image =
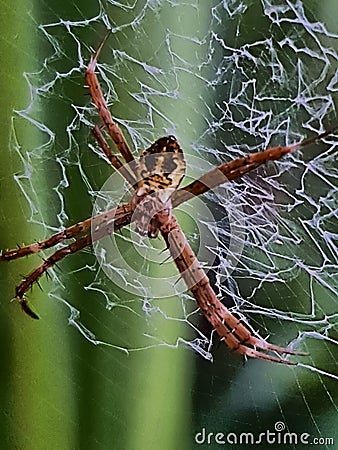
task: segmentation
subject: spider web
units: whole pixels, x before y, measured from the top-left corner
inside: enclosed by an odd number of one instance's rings
[[[271,146],[291,144],[337,124],[335,104],[338,87],[338,29],[328,22],[335,5],[318,6],[300,1],[220,1],[148,1],[97,3],[97,13],[89,17],[79,10],[76,18],[59,17],[38,27],[48,53],[39,72],[26,75],[31,94],[31,103],[13,119],[13,146],[22,159],[23,170],[15,179],[30,208],[29,222],[40,225],[39,240],[92,214],[94,205],[100,210],[116,206],[126,195],[126,187],[118,180],[94,143],[89,130],[99,119],[83,88],[85,66],[108,28],[113,31],[100,56],[98,67],[99,79],[112,113],[122,128],[136,156],[160,136],[174,133],[185,152],[188,170],[184,185],[219,164]],[[231,399],[245,385],[257,417],[249,422],[254,430],[262,411],[277,402],[280,418],[291,428],[292,415],[281,401],[285,389],[291,385],[307,415],[314,434],[330,433],[323,417],[319,417],[309,390],[324,397],[327,410],[336,413],[337,351],[337,178],[336,159],[337,137],[333,137],[259,169],[237,182],[226,185],[178,209],[177,217],[191,244],[207,269],[216,292],[228,306],[273,343],[282,346],[289,344],[309,353],[296,369],[282,368],[288,373],[282,381],[279,375],[280,367],[253,360],[240,373],[241,359],[218,345],[217,339],[201,318],[193,299],[179,284],[171,283],[173,290],[161,289],[161,280],[176,273],[174,266],[166,258],[161,242],[141,239],[129,228],[117,235],[114,244],[120,255],[110,252],[111,238],[95,247],[96,258],[89,249],[51,271],[52,280],[43,285],[50,298],[60,301],[61,308],[66,308],[70,323],[89,341],[130,352],[153,347],[186,345],[201,355],[199,362],[214,359],[213,368],[198,376],[198,381],[209,387],[197,392],[210,402],[217,393],[216,415],[221,418],[225,402],[232,401],[233,418],[229,420],[234,429],[242,419],[249,428],[246,416],[249,407]],[[43,144],[27,149],[18,137],[17,124],[19,119],[38,130]],[[35,182],[48,169],[49,194],[42,199]],[[264,396],[253,380],[263,363],[268,394]],[[196,423],[206,426],[212,420],[202,408],[195,413]],[[220,392],[225,369],[230,388]],[[39,108],[53,112],[40,117]],[[224,432],[224,422],[216,422]]]

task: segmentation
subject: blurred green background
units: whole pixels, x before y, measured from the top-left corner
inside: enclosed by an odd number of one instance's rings
[[[38,256],[7,264],[0,264],[2,293],[0,324],[1,368],[0,427],[3,438],[0,449],[169,449],[220,448],[214,443],[198,445],[193,438],[203,427],[210,432],[262,432],[268,429],[273,430],[276,421],[282,421],[293,431],[337,438],[337,380],[298,368],[284,367],[261,361],[249,361],[244,365],[241,357],[228,351],[224,345],[215,345],[213,349],[214,362],[210,362],[181,346],[174,348],[159,346],[127,355],[106,345],[94,345],[74,326],[68,326],[69,310],[62,302],[54,301],[47,296],[52,282],[42,281],[43,292],[36,285],[30,297],[42,320],[35,322],[22,314],[16,303],[9,301],[21,276],[27,273],[42,260]],[[51,94],[42,95],[33,115],[62,136],[49,144],[45,134],[26,120],[15,117],[16,136],[12,132],[13,111],[26,108],[30,100],[30,92],[22,73],[40,72],[45,57],[51,55],[51,47],[38,29],[38,24],[55,23],[60,19],[77,20],[95,16],[99,11],[97,4],[58,2],[15,2],[3,5],[0,16],[2,34],[0,38],[1,128],[2,162],[0,166],[1,196],[0,249],[45,238],[50,232],[37,223],[27,222],[32,210],[13,178],[13,174],[27,174],[26,185],[32,180],[43,216],[40,221],[58,226],[55,216],[60,209],[56,194],[52,189],[60,175],[59,165],[55,163],[55,155],[61,155],[63,148],[70,149],[64,129],[72,113],[70,104],[84,104],[83,72],[77,73],[69,84],[61,82]],[[159,321],[151,326],[161,329],[171,343],[186,333],[187,324],[139,314],[132,316],[120,308],[109,314],[102,298],[84,290],[88,273],[77,269],[93,263],[93,257],[88,251],[68,261],[64,261],[57,273],[74,305],[81,311],[81,318],[88,328],[96,330],[97,339],[133,346],[147,329],[144,322]],[[195,22],[190,9],[178,17],[176,9],[169,7],[149,25],[150,32],[137,42],[140,56],[145,62],[151,49],[148,42],[156,43],[157,31],[175,25],[179,32],[194,35]],[[65,194],[66,210],[69,216],[68,225],[91,214],[91,197],[82,195],[85,188],[75,162],[67,175],[71,185]],[[89,138],[88,130],[79,129],[79,159],[96,176],[105,179],[109,171],[95,155],[83,155]],[[44,142],[46,146],[43,162],[32,175],[13,149],[17,145],[32,149],[40,147]],[[337,371],[336,346],[321,355],[320,343],[316,341],[310,348],[312,353],[320,353],[317,361],[331,373]],[[258,15],[249,14],[247,18],[247,39],[257,39],[264,22]],[[202,117],[196,112],[191,121],[191,129],[177,126],[186,143],[190,143]],[[206,33],[210,22],[210,10],[199,5],[196,10],[201,34]],[[128,9],[111,8],[107,3],[106,8],[114,24],[121,24],[128,19]],[[62,44],[66,63],[64,68],[56,66],[59,71],[68,70],[76,53],[73,42],[68,54],[66,33]],[[91,28],[81,31],[89,46],[96,46],[105,30],[102,24],[97,30],[97,36],[84,36]],[[135,102],[126,95],[123,104],[117,105],[115,115],[123,118],[123,110],[135,108]],[[132,30],[126,29],[121,40],[126,50],[135,46]],[[189,108],[165,112],[180,124]],[[192,98],[202,94],[182,78],[179,88],[188,90]],[[334,1],[330,5],[325,19],[328,25],[333,12]],[[312,2],[315,18],[325,13]],[[237,33],[229,20],[228,37]],[[135,9],[142,11],[145,2],[137,2]],[[277,292],[283,302],[283,290]],[[276,295],[273,286],[269,296]],[[143,114],[142,106],[135,114]],[[298,295],[306,293],[303,286]],[[113,36],[109,46],[115,45]],[[297,292],[297,284],[291,290]]]

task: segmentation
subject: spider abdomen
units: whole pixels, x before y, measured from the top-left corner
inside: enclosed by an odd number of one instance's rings
[[[169,219],[171,216],[171,205],[170,198],[172,194],[179,185],[185,173],[186,166],[183,152],[178,142],[174,136],[167,136],[159,139],[141,154],[140,158],[136,163],[134,171],[136,178],[136,187],[132,202],[135,212],[134,219],[137,231],[142,235],[148,235],[150,237],[156,237],[158,233],[158,227],[156,219],[156,215],[160,213]]]

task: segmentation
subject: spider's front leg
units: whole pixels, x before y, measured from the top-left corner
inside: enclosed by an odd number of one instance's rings
[[[91,97],[94,104],[97,109],[103,124],[106,128],[110,137],[115,144],[124,159],[127,163],[133,161],[134,158],[125,139],[121,130],[118,125],[113,119],[110,113],[105,100],[97,77],[95,71],[98,57],[106,41],[110,34],[110,31],[104,38],[96,51],[93,55],[87,67],[85,76],[87,85],[88,85]],[[107,145],[108,155],[105,151],[105,146],[102,146],[100,142],[101,136],[98,128],[94,131],[94,135],[106,156],[110,159],[110,150]],[[116,157],[112,158],[116,161]]]

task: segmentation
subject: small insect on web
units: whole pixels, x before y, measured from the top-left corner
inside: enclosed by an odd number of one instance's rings
[[[16,297],[25,313],[37,320],[37,315],[30,307],[25,296],[28,290],[52,267],[66,256],[77,252],[126,225],[135,222],[137,231],[152,238],[161,234],[182,278],[195,298],[201,311],[222,340],[232,349],[246,356],[292,365],[297,364],[280,355],[306,355],[293,349],[276,346],[253,334],[248,327],[225,307],[215,294],[206,275],[189,244],[173,213],[174,208],[193,197],[202,194],[215,187],[226,182],[238,179],[250,171],[270,161],[276,160],[291,152],[298,150],[333,133],[338,127],[333,128],[318,135],[289,146],[274,147],[261,152],[254,153],[219,166],[183,188],[179,188],[186,166],[182,149],[174,136],[167,136],[159,139],[136,160],[130,150],[121,130],[111,115],[101,90],[95,71],[98,56],[109,34],[107,34],[91,59],[86,70],[86,80],[92,100],[98,112],[101,123],[93,128],[93,134],[100,148],[111,164],[135,190],[130,202],[119,207],[104,212],[71,226],[41,242],[2,252],[0,260],[9,261],[48,249],[66,240],[75,240],[54,253],[23,279],[16,289]],[[103,132],[106,132],[127,164],[123,164],[117,155],[113,153]],[[279,356],[275,356],[263,352],[275,352]]]

